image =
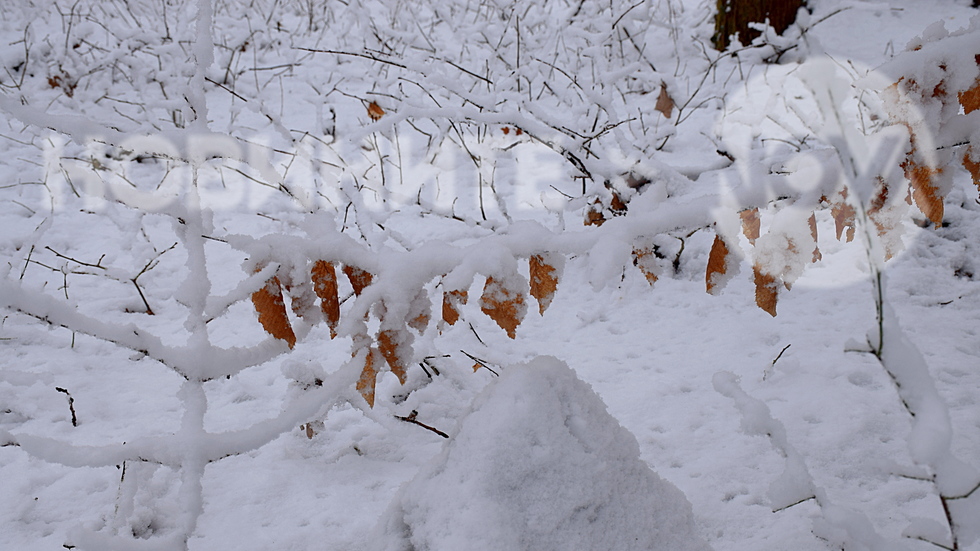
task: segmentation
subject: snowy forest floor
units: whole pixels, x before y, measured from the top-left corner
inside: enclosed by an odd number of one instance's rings
[[[722,370],[738,375],[745,392],[767,404],[805,460],[815,482],[835,502],[866,514],[880,534],[916,551],[935,547],[900,535],[916,517],[946,523],[932,484],[901,475],[912,472],[906,438],[911,425],[892,381],[873,355],[853,349],[875,325],[875,303],[863,250],[833,240],[833,220],[825,212],[818,216],[822,257],[780,299],[778,317],[755,307],[755,289],[743,270],[718,297],[705,293],[704,271],[713,235],[701,230],[687,238],[677,275],[662,277],[651,287],[638,270],[624,270],[620,283],[594,289],[585,259],[570,258],[551,307],[541,316],[531,311],[512,341],[471,303],[463,309],[464,322],[435,337],[429,346],[447,356],[433,359],[441,374],[430,376],[415,364],[404,387],[388,372],[381,377],[373,415],[349,404],[332,408],[310,438],[300,426],[257,450],[208,465],[204,480],[204,508],[190,550],[259,550],[360,549],[398,489],[443,447],[444,438],[417,425],[395,419],[414,412],[427,425],[449,433],[475,396],[495,375],[486,367],[473,371],[473,355],[497,370],[547,354],[563,360],[602,397],[612,415],[637,438],[644,462],[687,495],[703,538],[717,551],[776,550],[824,551],[829,546],[810,532],[820,508],[811,500],[774,513],[766,494],[783,469],[786,461],[765,437],[744,434],[733,402],[715,390],[711,379]],[[94,445],[175,431],[180,421],[180,376],[131,351],[11,312],[0,312],[0,429]],[[888,294],[907,336],[921,349],[953,420],[953,454],[976,466],[980,453],[980,209],[970,176],[958,167],[942,229],[906,223],[906,251],[887,264]],[[75,524],[97,528],[113,522],[121,495],[120,468],[65,467],[33,458],[16,446],[0,447],[0,550],[61,550]],[[883,4],[860,2],[812,30],[829,54],[875,67],[936,19],[956,29],[974,13],[965,2],[897,0]],[[319,364],[328,372],[350,357],[350,341],[332,340],[321,325],[285,356],[232,377],[207,383],[209,431],[239,429],[278,413],[288,387],[283,366]],[[42,161],[36,148],[18,141],[23,124],[0,119],[0,251],[12,278],[50,278],[57,294],[60,275],[26,262],[23,247],[45,216],[20,182],[37,180]],[[78,259],[133,259],[134,226],[161,250],[168,246],[169,222],[153,215],[137,216],[111,208],[97,214],[77,208],[58,212],[40,244]],[[131,518],[143,517],[137,536],[167,530],[172,519],[176,474],[167,468],[131,463],[127,468],[146,477]],[[132,286],[119,282],[117,296],[108,296],[84,275],[66,278],[71,299],[121,321],[133,316],[164,333],[174,319],[135,313],[142,305]],[[293,214],[265,209],[263,220],[244,209],[215,212],[214,227],[228,233],[288,226]],[[215,339],[228,346],[262,338],[249,302],[233,307]],[[139,280],[144,289],[163,288],[149,301],[163,300],[184,269],[177,250]],[[243,262],[239,252],[209,242],[210,264],[217,275]],[[710,150],[682,151],[679,144],[663,161],[677,166],[716,154]],[[19,41],[24,21],[0,21],[0,46]],[[390,228],[420,242],[443,226]],[[216,288],[231,289],[244,274],[215,279]],[[838,2],[813,1],[820,13],[830,13]],[[73,428],[66,394],[69,390],[79,426]],[[542,188],[564,176],[544,173]]]

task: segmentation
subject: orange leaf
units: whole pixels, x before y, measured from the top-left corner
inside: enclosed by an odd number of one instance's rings
[[[708,254],[708,265],[704,273],[704,286],[709,295],[717,295],[738,272],[740,256],[730,249],[728,243],[719,235],[715,235],[715,239],[711,246],[711,250]]]
[[[760,237],[760,231],[761,225],[758,207],[741,211],[740,213],[741,224],[743,233],[750,243],[754,245],[756,240]]]
[[[602,212],[602,206],[600,201],[598,200],[591,204],[587,210],[584,225],[590,225],[601,226],[605,221],[605,217]]]
[[[964,113],[968,114],[975,110],[980,109],[980,78],[977,78],[974,82],[973,86],[969,89],[958,93],[958,99],[960,104],[964,109]],[[980,67],[980,54],[974,56],[976,64]]]
[[[706,271],[706,289],[709,294],[713,294],[716,285],[715,280],[717,275],[725,275],[727,272],[726,259],[729,252],[728,248],[724,241],[720,236],[716,235],[713,242],[709,255]]]
[[[430,315],[428,312],[424,312],[415,317],[408,320],[408,326],[415,330],[415,331],[421,335],[425,330],[428,326],[430,319]]]
[[[666,86],[662,84],[658,98],[654,109],[660,112],[668,119],[670,119],[675,105],[673,101],[667,93]]]
[[[284,299],[288,298],[290,308],[296,317],[304,319],[313,312],[315,305],[315,298],[310,287],[303,281],[296,282],[292,278],[292,270],[280,268],[277,273],[279,278],[281,289]]]
[[[367,108],[368,116],[374,121],[378,121],[385,115],[385,111],[376,102],[371,101]]]
[[[545,260],[544,255],[532,255],[529,260],[530,286],[530,293],[537,301],[539,305],[539,312],[542,316],[552,301],[557,288],[559,274],[556,267]]]
[[[315,312],[315,302],[316,298],[308,284],[304,281],[299,282],[299,284],[287,277],[282,277],[281,283],[284,293],[289,299],[292,312],[299,318],[306,319]]]
[[[641,272],[649,284],[652,285],[659,279],[656,273],[657,266],[656,261],[656,256],[653,249],[648,247],[633,248],[633,263]]]
[[[940,194],[937,183],[934,179],[942,170],[918,164],[910,157],[902,165],[912,189],[912,196],[918,209],[937,227],[941,227],[944,214],[943,198]]]
[[[410,305],[407,324],[413,329],[421,335],[428,326],[431,316],[431,299],[426,291],[422,288]]]
[[[365,363],[360,376],[356,384],[356,388],[368,403],[369,407],[373,407],[375,400],[376,377],[378,372],[376,365],[378,361],[377,357],[378,353],[375,348],[369,347],[365,356]]]
[[[888,206],[890,195],[890,187],[883,177],[877,175],[875,192],[871,200],[867,213],[870,220],[874,223],[884,251],[884,257],[886,261],[890,259],[902,249],[901,235],[889,236],[895,229],[900,220],[893,215],[895,205]]]
[[[762,309],[774,317],[776,316],[776,306],[778,295],[778,288],[775,277],[761,270],[756,264],[753,268],[756,291],[756,304]]]
[[[344,265],[343,270],[349,280],[354,291],[355,295],[359,296],[365,288],[371,284],[373,280],[373,276],[371,273],[351,265]]]
[[[385,359],[392,373],[398,377],[400,383],[404,385],[407,380],[407,363],[411,360],[412,350],[410,343],[411,335],[406,331],[394,329],[386,329],[378,333],[378,341],[380,352]]]
[[[818,233],[816,220],[815,213],[811,213],[811,215],[808,221],[812,237],[814,241],[814,247],[812,261],[814,263],[822,259],[822,255],[817,244],[818,242]]]
[[[265,286],[252,294],[251,298],[258,315],[258,320],[268,334],[278,339],[285,340],[292,349],[297,341],[288,319],[278,277],[274,276],[266,282]]]
[[[856,212],[854,208],[845,201],[848,195],[848,190],[845,186],[838,194],[839,200],[833,204],[831,211],[833,217],[835,221],[837,241],[840,241],[845,227],[847,228],[847,234],[846,241],[850,243],[853,239],[856,226]]]
[[[330,330],[331,338],[336,338],[336,328],[340,319],[340,309],[338,283],[334,264],[327,261],[319,260],[314,263],[311,274],[315,294],[321,301],[321,308]]]
[[[889,197],[889,188],[885,180],[881,176],[877,176],[875,180],[875,192],[872,198],[867,211],[869,216],[873,217],[885,207]]]
[[[980,189],[980,162],[973,162],[973,147],[972,145],[967,148],[967,152],[965,153],[962,161],[963,165],[972,176],[974,184]]]
[[[980,109],[980,79],[977,79],[972,87],[969,89],[958,93],[958,99],[964,110],[964,114],[968,114],[975,110]]]
[[[445,292],[443,295],[442,316],[443,320],[450,325],[455,325],[459,318],[459,314],[458,307],[467,303],[468,297],[468,290],[454,290]]]
[[[480,302],[482,311],[497,323],[512,339],[516,338],[516,329],[520,324],[526,312],[526,306],[524,297],[522,293],[508,288],[492,277],[488,275]]]
[[[970,89],[958,93],[958,101],[963,108],[965,114],[968,114],[975,110],[980,109],[980,78],[977,78]],[[980,67],[980,55],[974,55],[975,63]]]
[[[626,213],[628,209],[628,204],[614,188],[612,191],[612,198],[610,204],[610,209],[613,211],[614,215],[622,215]]]

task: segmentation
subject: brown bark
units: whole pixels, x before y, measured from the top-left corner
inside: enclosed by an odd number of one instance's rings
[[[763,23],[768,19],[770,25],[779,33],[784,32],[788,26],[794,22],[799,8],[806,6],[806,0],[717,0],[718,12],[716,16],[715,33],[713,40],[716,49],[723,51],[729,46],[732,35],[738,34],[741,44],[747,44],[760,35],[759,31],[749,28],[749,23]]]

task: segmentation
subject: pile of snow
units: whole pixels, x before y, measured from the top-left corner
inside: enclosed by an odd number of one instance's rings
[[[375,544],[386,551],[425,550],[627,550],[704,551],[710,549],[696,533],[690,504],[680,490],[654,473],[641,459],[637,439],[611,416],[597,394],[564,363],[552,357],[539,357],[527,364],[512,367],[478,396],[441,453],[397,494],[379,526]]]

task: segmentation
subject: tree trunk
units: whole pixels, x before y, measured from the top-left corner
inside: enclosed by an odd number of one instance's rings
[[[713,40],[716,49],[723,52],[729,45],[731,36],[737,34],[742,44],[747,44],[760,35],[759,31],[750,28],[748,23],[764,23],[767,19],[770,25],[780,34],[795,20],[798,9],[806,6],[807,0],[717,0],[718,12],[716,16],[715,34]]]

